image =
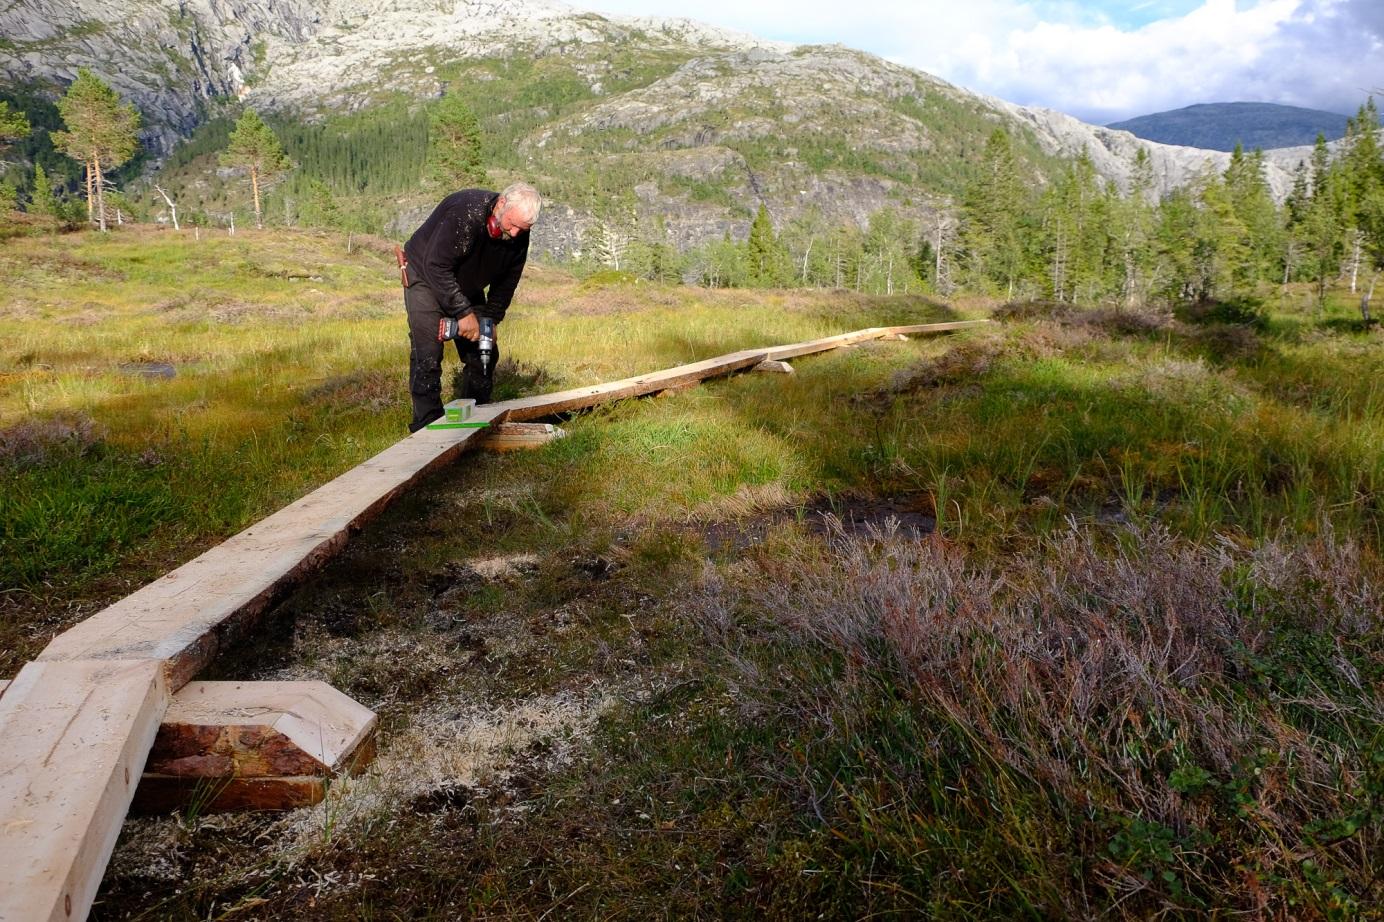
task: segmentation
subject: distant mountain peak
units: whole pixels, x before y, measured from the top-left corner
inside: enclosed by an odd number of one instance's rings
[[[1345,135],[1347,116],[1325,111],[1281,104],[1239,101],[1223,103],[1200,103],[1173,110],[1146,115],[1110,124],[1109,128],[1127,131],[1143,139],[1160,143],[1220,151],[1232,151],[1237,144],[1247,149],[1271,149],[1311,145],[1320,133],[1330,142]]]

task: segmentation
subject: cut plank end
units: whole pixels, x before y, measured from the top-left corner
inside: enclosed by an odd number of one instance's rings
[[[376,714],[323,682],[296,682],[191,682],[174,697],[153,745],[133,805],[140,812],[163,812],[195,805],[201,813],[255,810],[285,810],[320,802],[331,776],[360,772],[373,758]]]

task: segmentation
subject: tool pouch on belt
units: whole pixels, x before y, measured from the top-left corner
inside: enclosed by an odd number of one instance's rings
[[[402,248],[396,245],[395,248],[396,259],[400,272],[401,285],[406,289],[409,285],[407,270],[407,258]]]

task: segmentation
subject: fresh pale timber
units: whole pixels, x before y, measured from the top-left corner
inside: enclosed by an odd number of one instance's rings
[[[158,661],[73,661],[26,664],[0,700],[0,921],[83,919],[90,908],[167,703],[167,686]]]
[[[332,777],[359,771],[373,759],[377,717],[373,712],[321,681],[268,682],[190,682],[174,696],[160,726],[134,799],[134,810],[163,813],[196,802],[200,812],[292,809],[320,802]]]
[[[148,659],[163,662],[172,689],[181,687],[258,616],[289,591],[305,575],[323,564],[402,490],[428,472],[454,459],[479,429],[418,431],[376,456],[60,635],[39,656],[40,661],[95,659]],[[477,410],[477,419],[492,420],[502,412],[494,404]]]
[[[941,323],[872,328],[787,346],[775,347],[765,350],[765,359],[784,360],[804,355],[822,352],[841,347],[903,334],[937,334],[958,331],[990,324],[988,320],[954,321]]]
[[[181,687],[221,649],[308,573],[321,565],[397,494],[427,472],[454,459],[480,429],[424,430],[408,438],[59,636],[38,657],[44,661],[147,658],[166,662],[171,688]],[[763,362],[819,352],[899,332],[942,332],[974,326],[978,321],[904,327],[876,328],[785,347],[743,351],[605,384],[477,407],[473,419],[492,423],[515,422],[583,409],[605,402],[642,396],[751,368]]]
[[[648,395],[744,370],[753,366],[767,357],[766,350],[749,350],[608,383],[487,405],[503,412],[503,421],[522,421],[589,408],[598,404]]]
[[[796,371],[788,362],[768,359],[753,367],[752,371],[759,373],[792,374]]]
[[[0,698],[0,896],[0,922],[53,916],[81,918],[89,907],[165,708],[167,695],[185,685],[207,662],[308,573],[320,566],[402,490],[474,445],[477,429],[421,430],[56,638]],[[788,346],[746,350],[619,381],[478,407],[472,419],[492,423],[526,421],[582,409],[605,402],[653,394],[748,369],[768,359],[780,361],[898,333],[942,333],[978,325],[975,321],[871,329]],[[54,763],[76,764],[80,765],[67,771]]]
[[[501,452],[532,449],[541,447],[566,436],[566,432],[557,426],[545,423],[507,423],[494,424],[483,431],[477,446],[484,450]]]

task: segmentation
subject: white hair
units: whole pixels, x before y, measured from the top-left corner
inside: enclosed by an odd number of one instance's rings
[[[501,194],[504,203],[502,208],[497,212],[497,217],[512,213],[514,218],[531,226],[538,218],[542,205],[542,199],[538,190],[528,183],[516,182],[505,188]]]

